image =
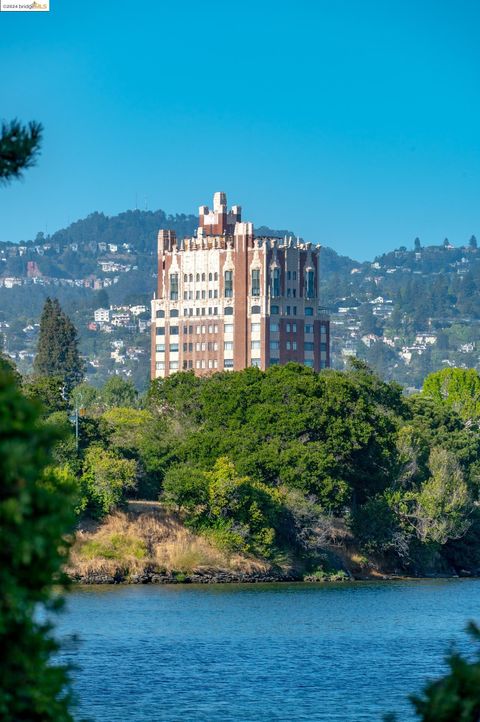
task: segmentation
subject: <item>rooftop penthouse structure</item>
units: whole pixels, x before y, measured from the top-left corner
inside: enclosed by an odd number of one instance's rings
[[[156,294],[152,302],[152,325],[151,378],[165,377],[178,371],[191,370],[200,375],[226,370],[240,370],[252,365],[264,369],[272,365],[295,361],[319,370],[330,365],[329,338],[329,318],[320,305],[320,246],[301,242],[296,238],[256,237],[252,223],[241,221],[241,206],[235,205],[228,210],[226,194],[218,191],[214,196],[212,210],[207,206],[199,207],[199,227],[193,237],[179,240],[172,230],[160,230],[158,236],[158,281]]]

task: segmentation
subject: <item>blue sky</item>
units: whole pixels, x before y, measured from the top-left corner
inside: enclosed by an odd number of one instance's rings
[[[480,236],[480,3],[476,0],[380,0],[313,0],[221,2],[134,2],[51,0],[51,13],[0,13],[0,118],[39,119],[45,126],[44,148],[37,167],[27,172],[23,181],[0,190],[0,240],[29,239],[39,231],[50,233],[95,210],[111,214],[135,207],[193,213],[218,190],[226,190],[230,202],[242,204],[245,220],[293,230],[301,236],[362,260],[400,245],[411,246],[417,234],[425,244],[440,242],[447,236],[454,244],[465,243],[473,232]]]

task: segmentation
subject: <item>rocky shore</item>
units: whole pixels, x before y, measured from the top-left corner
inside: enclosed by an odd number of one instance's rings
[[[75,583],[87,585],[130,584],[176,584],[181,583],[204,584],[239,583],[259,583],[303,581],[298,575],[272,572],[266,573],[260,572],[246,573],[231,571],[197,571],[189,573],[177,572],[161,572],[147,569],[139,573],[127,573],[117,570],[113,573],[108,573],[100,571],[87,573],[83,575],[75,574],[71,575],[71,579]]]

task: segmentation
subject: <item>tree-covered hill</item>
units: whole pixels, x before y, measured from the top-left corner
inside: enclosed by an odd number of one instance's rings
[[[228,554],[247,554],[276,566],[288,565],[291,574],[325,575],[333,562],[363,576],[369,568],[385,573],[416,574],[478,574],[480,569],[479,538],[479,374],[448,369],[427,379],[425,391],[407,398],[398,384],[383,381],[357,359],[347,371],[326,370],[319,373],[298,364],[272,367],[265,372],[253,368],[201,378],[186,372],[152,382],[146,394],[138,396],[132,384],[114,376],[99,390],[84,382],[74,388],[67,403],[58,376],[39,377],[24,382],[24,393],[43,402],[45,423],[64,426],[64,440],[56,449],[55,463],[71,472],[77,483],[78,512],[101,518],[117,510],[127,499],[158,500],[177,513],[188,528]],[[68,402],[71,408],[82,407],[77,445],[73,428],[68,419]],[[133,528],[124,541],[142,547],[145,541]],[[104,562],[98,546],[82,550],[97,557],[97,566]],[[96,541],[108,542],[106,556],[118,537],[117,530],[111,529],[115,537]]]

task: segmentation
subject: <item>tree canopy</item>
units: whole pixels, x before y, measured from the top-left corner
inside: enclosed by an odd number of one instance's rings
[[[41,376],[56,376],[61,378],[67,393],[83,379],[84,365],[79,353],[77,332],[69,317],[63,312],[57,299],[46,298],[40,321],[40,332],[34,366],[35,373]]]

